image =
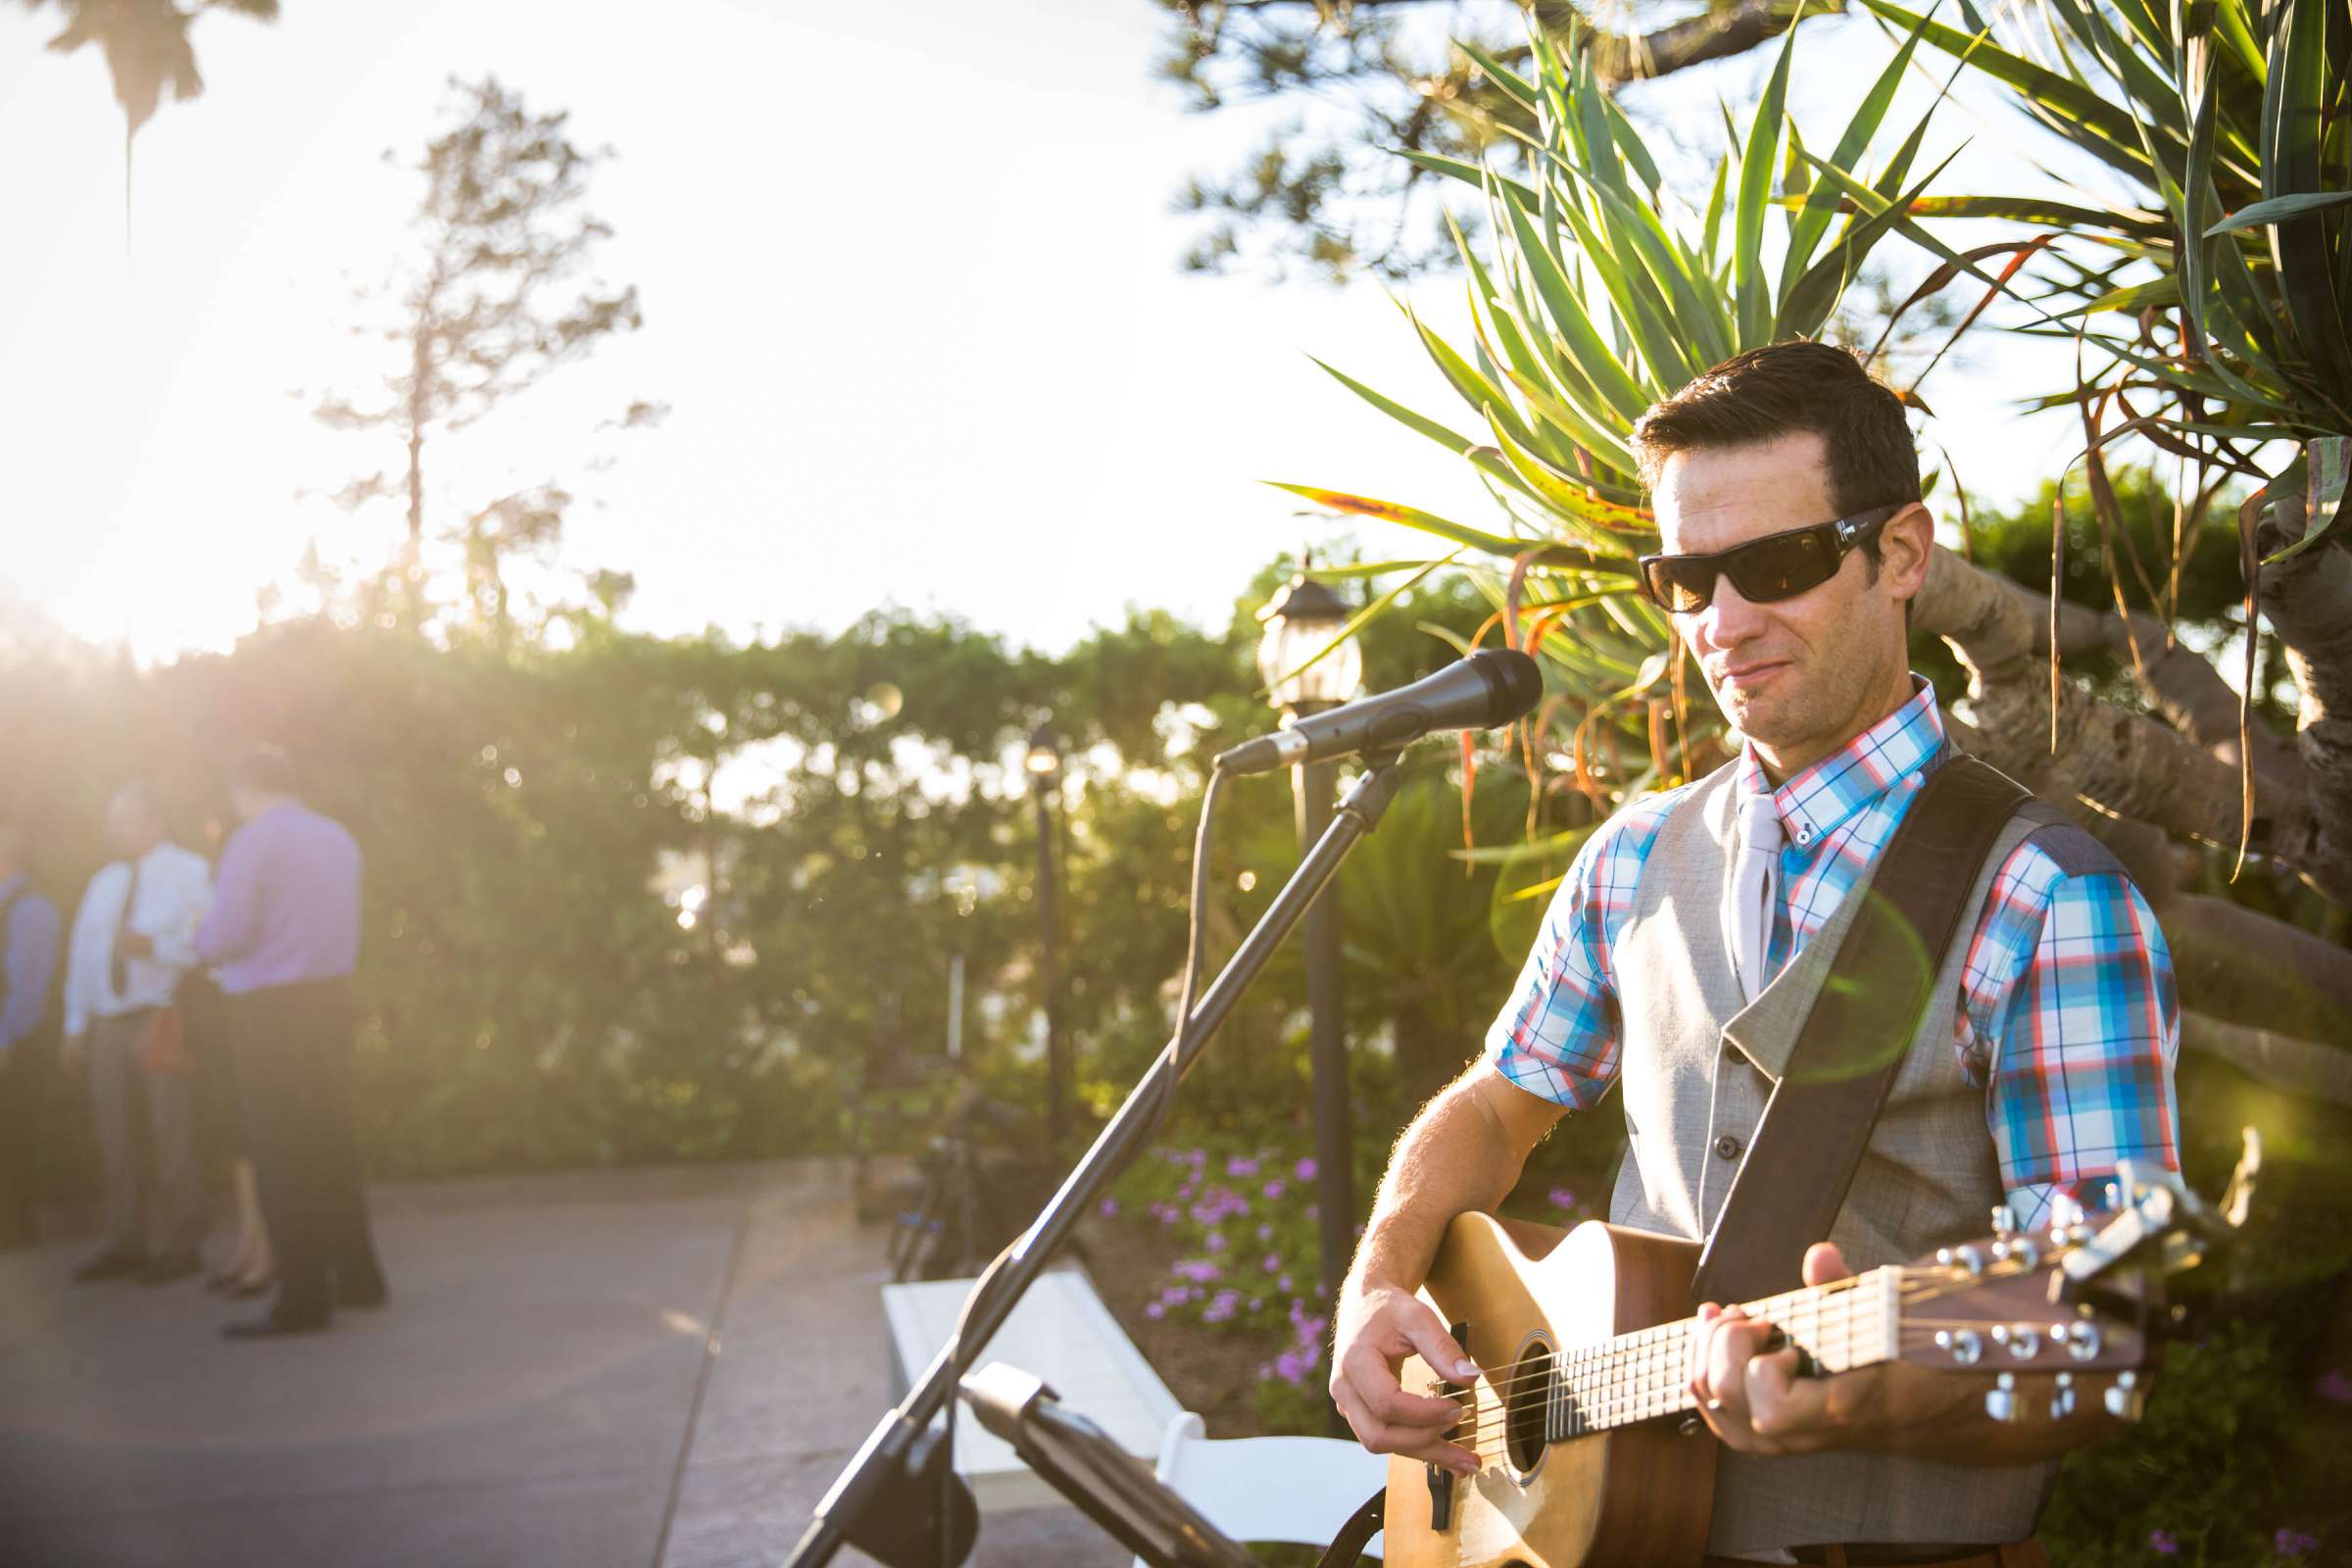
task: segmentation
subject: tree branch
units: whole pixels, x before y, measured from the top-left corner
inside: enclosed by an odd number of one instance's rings
[[[2110,815],[2090,808],[2050,775],[2046,758],[2020,758],[2020,766],[2003,768],[2046,802],[2065,811],[2109,850],[2159,915],[2183,885],[2184,875],[2180,852],[2162,830],[2146,823]],[[1947,734],[1964,752],[1984,758],[1989,748],[1981,731],[1947,710],[1942,716]]]
[[[2181,1016],[2181,1046],[2218,1057],[2260,1081],[2300,1096],[2342,1105],[2352,1105],[2352,1051],[2222,1020],[2205,1013],[2184,1011]]]
[[[1641,36],[1588,30],[1586,37],[1601,80],[1612,88],[1628,81],[1661,76],[1694,66],[1742,54],[1788,31],[1797,20],[1798,8],[1788,0],[1736,0],[1728,6],[1712,6],[1698,15]],[[1806,11],[1809,16],[1839,14],[1845,9],[1844,0],[1825,0]]]
[[[1913,607],[1914,626],[1944,637],[1971,672],[1971,693],[1986,760],[2012,773],[2035,771],[2047,778],[2053,794],[2078,795],[2116,814],[2229,847],[2238,840],[2238,771],[2156,720],[2112,707],[2069,682],[2058,685],[2055,746],[2045,656],[2036,657],[2034,624],[2010,579],[1983,569],[1936,546],[1926,584]],[[2308,806],[2256,774],[2254,846],[2301,869],[2334,899],[2352,896],[2352,855],[2322,857],[2314,840]]]
[[[2352,1040],[2352,952],[2275,917],[2217,897],[2190,894],[2168,901],[2158,910],[2185,1005],[2227,1016],[2246,1026],[2323,1040]]]
[[[1611,88],[1631,80],[1651,78],[1746,52],[1788,31],[1799,18],[1796,0],[1732,0],[1727,4],[1711,4],[1697,14],[1642,35],[1603,30],[1586,7],[1563,0],[1538,0],[1532,10],[1545,31],[1565,38],[1573,32],[1593,55],[1600,79]],[[1209,9],[1227,13],[1316,12],[1316,27],[1329,16],[1350,12],[1396,11],[1437,4],[1436,0],[1220,0],[1214,7],[1184,5],[1176,8],[1189,26],[1201,27],[1199,10]],[[1805,13],[1810,17],[1843,14],[1846,0],[1816,0]]]
[[[2065,658],[2102,651],[2132,662],[2136,683],[2168,723],[2219,760],[2234,767],[2238,760],[2238,696],[2209,660],[2180,645],[2166,647],[2162,625],[2146,615],[2125,615],[2064,601],[2059,610],[2059,646]],[[2255,769],[2287,802],[2304,792],[2303,765],[2291,746],[2266,727],[2255,726],[2250,733]],[[2013,579],[2009,583],[2031,618],[2036,654],[2047,656],[2049,643],[2046,598]]]

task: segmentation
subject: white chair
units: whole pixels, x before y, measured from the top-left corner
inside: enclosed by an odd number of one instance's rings
[[[1200,1414],[1183,1410],[1166,1425],[1154,1473],[1227,1536],[1238,1543],[1285,1543],[1326,1546],[1364,1499],[1386,1482],[1388,1461],[1351,1442],[1322,1438],[1282,1436],[1210,1441]],[[1377,1559],[1383,1555],[1383,1537],[1375,1534],[1364,1552]],[[1139,1557],[1135,1568],[1149,1568]]]

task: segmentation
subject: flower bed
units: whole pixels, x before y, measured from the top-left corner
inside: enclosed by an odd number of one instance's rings
[[[1122,1178],[1090,1226],[1089,1244],[1104,1298],[1188,1407],[1200,1411],[1218,1437],[1275,1433],[1329,1434],[1336,1420],[1328,1395],[1329,1304],[1319,1294],[1317,1164],[1304,1146],[1226,1136],[1150,1153]],[[1567,1225],[1584,1217],[1575,1191],[1555,1186],[1530,1216]]]

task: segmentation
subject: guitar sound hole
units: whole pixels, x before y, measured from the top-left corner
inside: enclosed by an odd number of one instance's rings
[[[1531,1340],[1511,1371],[1506,1408],[1505,1439],[1507,1459],[1513,1470],[1523,1475],[1534,1470],[1546,1449],[1546,1416],[1551,1399],[1553,1348],[1545,1340]]]

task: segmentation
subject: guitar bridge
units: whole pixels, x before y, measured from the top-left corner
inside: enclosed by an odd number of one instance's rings
[[[1449,1529],[1457,1475],[1443,1465],[1433,1463],[1426,1466],[1431,1504],[1430,1525],[1434,1533]],[[1450,1332],[1456,1344],[1468,1350],[1468,1330],[1466,1322],[1450,1324]],[[1449,1386],[1441,1378],[1434,1382],[1429,1391],[1433,1396],[1446,1396]],[[1444,1435],[1450,1441],[1462,1428],[1458,1423]]]

